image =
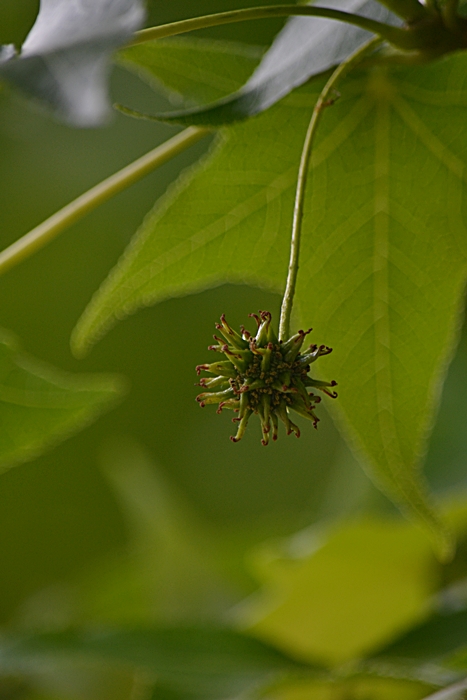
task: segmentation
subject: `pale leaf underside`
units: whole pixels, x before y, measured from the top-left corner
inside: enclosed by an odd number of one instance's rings
[[[8,47],[0,47],[0,78],[5,80],[52,111],[56,116],[74,126],[83,127],[99,126],[106,122],[111,112],[107,86],[111,55],[114,50],[126,42],[143,23],[144,11],[141,0],[75,0],[68,2],[58,2],[54,0],[41,0],[39,13],[35,23],[26,39],[18,56]]]

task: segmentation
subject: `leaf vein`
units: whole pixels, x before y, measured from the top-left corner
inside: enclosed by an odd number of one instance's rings
[[[414,134],[435,157],[451,172],[458,178],[465,181],[466,180],[465,165],[462,160],[455,155],[426,125],[411,108],[403,98],[394,95],[392,102],[393,106],[407,126],[411,129]]]

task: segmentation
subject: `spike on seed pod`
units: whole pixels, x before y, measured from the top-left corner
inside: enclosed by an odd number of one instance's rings
[[[258,328],[259,328],[261,324],[261,320],[259,316],[256,314],[252,313],[248,316],[254,318],[257,324]]]
[[[242,326],[240,335],[231,328],[223,315],[216,326],[225,340],[214,335],[219,344],[209,348],[224,354],[227,359],[220,362],[198,365],[196,370],[199,375],[203,370],[217,376],[201,379],[199,385],[208,390],[198,395],[197,400],[202,407],[208,404],[218,404],[217,412],[221,413],[225,409],[230,409],[239,414],[231,420],[238,425],[236,435],[231,437],[232,442],[237,442],[243,437],[251,415],[256,415],[260,418],[263,445],[277,440],[279,419],[284,424],[288,435],[293,433],[299,438],[300,430],[290,418],[291,410],[311,421],[316,429],[319,419],[313,411],[322,398],[308,390],[312,387],[335,399],[338,393],[329,389],[337,385],[336,381],[326,382],[309,377],[310,365],[320,357],[331,353],[331,348],[321,345],[311,344],[304,353],[300,352],[305,338],[311,330],[301,330],[290,338],[279,341],[273,328],[271,313],[262,310],[258,314],[249,314],[257,323],[256,335],[252,334]]]

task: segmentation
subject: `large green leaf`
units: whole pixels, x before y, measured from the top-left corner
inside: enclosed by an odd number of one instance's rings
[[[379,485],[402,507],[426,527],[444,554],[450,549],[449,536],[428,502],[419,469],[447,365],[455,345],[467,268],[467,242],[463,220],[467,142],[464,115],[467,96],[458,86],[463,84],[467,55],[460,53],[422,67],[373,68],[349,78],[340,86],[341,98],[326,111],[313,158],[313,171],[307,197],[297,300],[302,324],[315,326],[313,342],[330,344],[335,352],[321,364],[320,373],[339,382],[339,399],[332,406],[353,446]],[[211,153],[197,169],[183,175],[147,218],[139,234],[81,318],[73,337],[73,349],[80,354],[118,319],[142,306],[173,296],[189,293],[228,281],[252,283],[277,290],[283,289],[287,267],[290,225],[298,159],[318,87],[316,83],[292,94],[261,116],[223,132]]]
[[[18,463],[34,457],[50,446],[64,439],[90,422],[118,398],[123,388],[122,381],[114,377],[96,376],[71,376],[45,365],[19,351],[16,342],[10,334],[0,330],[0,470],[4,470]]]
[[[296,662],[265,644],[225,628],[196,627],[190,628],[157,628],[53,633],[19,637],[5,638],[1,644],[2,656],[2,667],[7,670],[24,669],[30,664],[76,660],[105,661],[109,663],[144,669],[154,674],[159,682],[191,698],[223,700],[236,697],[240,694],[272,682],[287,674],[305,673],[312,674],[319,672],[317,668]]]

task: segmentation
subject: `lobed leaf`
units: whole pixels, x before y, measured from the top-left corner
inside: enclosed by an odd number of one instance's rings
[[[148,216],[134,241],[84,313],[72,336],[72,348],[80,356],[120,317],[133,313],[137,308],[175,296],[198,291],[227,282],[259,284],[280,291],[285,278],[288,255],[288,230],[292,210],[296,163],[309,112],[317,95],[305,93],[288,97],[282,104],[261,117],[222,133],[208,155],[196,166],[182,175]],[[275,138],[277,146],[271,150],[270,145]]]
[[[52,368],[20,352],[14,339],[4,331],[0,331],[0,423],[2,427],[0,434],[0,471],[37,456],[46,449],[82,428],[110,406],[123,392],[122,382],[115,377],[95,376],[72,376]]]
[[[186,125],[206,125],[217,126],[237,121],[261,113],[297,87],[313,77],[340,63],[370,38],[371,34],[363,29],[331,20],[309,17],[295,17],[290,19],[277,37],[252,76],[240,90],[208,106],[196,107],[171,113],[154,114],[154,119]],[[132,47],[122,52],[125,59],[164,80],[163,51],[156,41],[149,45]],[[339,9],[358,13],[381,22],[399,24],[398,19],[386,8],[374,0],[343,0],[339,5]],[[335,7],[335,2],[328,0],[320,3],[320,7]],[[211,76],[216,70],[215,64],[209,72]],[[196,69],[191,75],[196,78]],[[187,62],[185,71],[190,67]]]
[[[14,85],[31,97],[36,99],[53,111],[55,115],[74,126],[84,127],[97,126],[105,122],[111,112],[107,92],[107,84],[111,55],[115,49],[125,43],[144,21],[144,8],[140,0],[41,0],[39,14],[23,45],[19,56],[9,47],[0,48],[0,77]]]
[[[312,162],[312,175],[307,196],[299,278],[296,299],[302,324],[314,326],[313,342],[327,344],[335,349],[320,371],[339,382],[339,399],[331,405],[344,430],[375,482],[430,533],[443,557],[451,550],[450,536],[427,498],[420,467],[439,400],[443,378],[457,339],[467,268],[467,240],[464,221],[467,136],[464,125],[466,53],[459,53],[422,67],[374,67],[346,79],[339,88],[343,96],[325,113]],[[228,282],[243,282],[282,291],[286,275],[296,173],[306,127],[321,84],[316,82],[293,93],[260,117],[223,131],[211,153],[192,171],[184,174],[150,214],[127,252],[95,297],[76,327],[72,340],[74,351],[82,354],[113,322],[145,305]]]

